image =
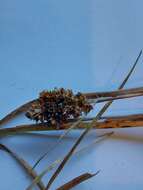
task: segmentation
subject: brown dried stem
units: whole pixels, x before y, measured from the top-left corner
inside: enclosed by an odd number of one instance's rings
[[[61,159],[56,160],[42,171],[37,178],[35,178],[31,184],[30,184],[26,190],[31,190],[34,186],[35,184],[39,182],[39,180],[43,178],[46,174],[56,167],[57,165],[58,164],[62,162],[63,158],[59,158]],[[85,146],[80,149],[75,151],[74,154],[75,155],[76,155],[91,148],[91,147],[97,143],[102,142],[100,141],[104,140],[114,134],[114,132],[108,132],[110,133],[105,133],[96,137],[98,138],[91,143]]]
[[[86,173],[85,173],[73,179],[67,183],[56,189],[57,190],[69,190],[74,187],[87,180],[93,177],[99,173],[99,171],[94,174]]]
[[[30,101],[17,108],[11,112],[3,118],[0,120],[0,126],[6,123],[12,119],[26,111],[32,103],[33,103],[37,100],[33,100],[31,101]]]
[[[110,101],[106,103],[103,107],[98,113],[95,118],[92,122],[86,130],[85,128],[85,130],[77,140],[73,146],[67,154],[59,166],[50,179],[46,187],[46,190],[48,190],[51,186],[53,182],[54,182],[56,178],[62,170],[65,165],[72,155],[74,151],[86,135],[92,128],[94,124],[95,126],[97,122],[109,107],[112,103],[114,101]],[[119,87],[119,90],[123,88],[130,77],[135,68],[142,53],[142,52],[141,50],[136,60],[131,69]]]
[[[108,92],[102,92],[86,93],[84,94],[89,101],[96,100],[96,103],[99,103],[107,101],[112,100],[122,99],[135,97],[139,96],[143,96],[143,87],[137,87],[139,88],[134,88],[123,90],[119,90]],[[28,109],[31,105],[32,104],[38,100],[36,99],[29,102],[28,102],[17,108],[13,111],[0,120],[0,126],[8,122],[17,116],[27,111]]]
[[[2,144],[0,144],[0,149],[1,149],[5,151],[11,155],[20,165],[32,179],[34,179],[39,175],[33,170],[32,169],[32,168],[25,160],[21,158],[15,153],[6,146]],[[37,186],[38,186],[40,190],[45,190],[45,187],[41,180],[39,182],[38,180]]]
[[[95,124],[93,126],[94,129],[113,128],[117,128],[134,127],[139,127],[143,126],[143,114],[136,114],[134,115],[119,116],[113,117],[104,117]],[[40,131],[44,131],[57,130],[57,128],[55,127],[57,126],[49,126],[48,128],[47,124],[32,124],[30,125],[22,125],[11,128],[5,128],[0,130],[0,137],[6,136],[9,135],[20,134],[25,132]],[[88,127],[91,123],[92,122],[87,120],[92,120],[95,118],[88,118],[90,119],[86,119],[85,118],[86,122],[83,122],[77,126],[73,129],[84,129]],[[59,129],[58,130],[67,129],[68,129],[71,127],[71,123],[66,123],[68,124],[63,124],[61,128]]]

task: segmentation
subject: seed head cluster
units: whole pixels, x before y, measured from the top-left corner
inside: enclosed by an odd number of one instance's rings
[[[43,123],[44,122],[45,122],[51,125],[57,125],[65,123],[70,119],[76,119],[85,114],[89,113],[92,108],[93,110],[93,108],[88,102],[85,96],[81,93],[73,94],[72,90],[61,88],[59,89],[55,88],[54,90],[41,92],[37,101],[33,103],[29,109],[26,114],[27,117],[37,122],[39,121]]]

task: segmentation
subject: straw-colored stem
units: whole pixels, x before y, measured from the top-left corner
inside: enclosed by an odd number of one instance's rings
[[[32,179],[34,179],[39,175],[35,172],[37,171],[32,170],[31,166],[22,158],[20,157],[14,152],[6,146],[2,144],[0,144],[0,149],[4,150],[5,151],[11,155],[19,164],[26,172]],[[40,179],[37,184],[40,190],[45,190],[45,187],[42,181]]]
[[[93,125],[93,128],[99,129],[108,128],[117,128],[134,127],[138,127],[143,126],[143,114],[136,114],[134,115],[121,116],[111,117],[104,117],[99,120],[96,125]],[[11,128],[0,129],[0,136],[2,137],[4,136],[17,134],[26,132],[39,131],[43,131],[60,130],[67,129],[71,127],[71,123],[63,124],[60,129],[57,129],[56,126],[47,126],[46,122],[45,124],[43,123],[44,124],[40,124],[22,125]],[[83,129],[87,128],[90,124],[92,120],[92,118],[91,117],[91,121],[82,122],[81,124],[77,125],[78,126],[74,129]]]
[[[106,101],[120,99],[130,98],[139,96],[143,96],[143,87],[137,87],[139,88],[134,88],[123,90],[119,90],[107,92],[100,92],[86,93],[84,94],[88,100],[92,102],[92,101],[96,100],[96,103],[104,102]],[[11,112],[3,118],[0,121],[0,127],[4,124],[11,120],[20,114],[26,112],[31,105],[33,103],[37,101],[37,99],[30,101],[17,108]]]

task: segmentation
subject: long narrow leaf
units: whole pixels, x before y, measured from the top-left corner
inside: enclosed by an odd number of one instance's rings
[[[100,171],[97,171],[95,174],[85,173],[73,179],[67,183],[56,189],[57,190],[69,190],[74,187],[87,180],[97,175]]]
[[[4,150],[5,151],[11,155],[20,165],[32,179],[34,179],[39,175],[33,170],[32,170],[31,166],[23,159],[21,158],[15,153],[6,146],[2,144],[0,144],[0,149]],[[41,180],[39,180],[37,184],[40,190],[45,190],[45,187]]]
[[[37,160],[33,167],[33,170],[40,162],[41,161],[52,151],[60,144],[63,139],[70,131],[76,127],[77,127],[77,125],[81,122],[82,118],[80,119],[69,127],[64,133],[65,134],[63,134],[59,137],[58,142],[54,145],[45,153]]]
[[[92,130],[93,124],[97,124],[96,123],[105,112],[112,103],[114,101],[109,101],[109,102],[104,105],[104,106],[99,112],[95,118],[92,123],[81,135],[70,150],[63,160],[60,165],[50,179],[46,187],[46,190],[48,190],[51,186],[54,181],[61,171],[66,163],[69,159],[73,153],[76,148],[80,143],[85,136],[90,130],[91,128]],[[119,89],[122,89],[128,80],[135,68],[142,53],[142,50],[139,54],[139,55],[136,60],[133,66],[126,77],[125,78],[119,87]]]
[[[142,96],[143,94],[143,88],[141,87],[137,87],[139,88],[133,88],[120,91],[120,90],[113,91],[109,92],[99,92],[87,93],[83,93],[90,102],[94,102],[95,98],[97,101],[97,103],[108,101],[112,99],[120,99],[133,97]],[[20,114],[27,111],[31,104],[37,101],[37,99],[30,101],[22,105],[11,112],[4,117],[0,120],[0,127],[2,127],[2,125],[8,122]]]
[[[11,112],[10,113],[0,120],[0,127],[2,127],[2,125],[6,123],[18,115],[22,113],[27,110],[27,109],[30,105],[36,101],[37,100],[33,100],[29,102],[28,102],[17,108]]]
[[[33,181],[28,187],[26,190],[32,190],[32,189],[45,175],[57,166],[57,164],[61,163],[63,159],[63,158],[56,160],[49,166],[42,171],[39,175],[39,176],[36,177]],[[78,154],[89,149],[90,147],[103,140],[106,138],[110,137],[113,133],[114,132],[109,132],[111,133],[106,133],[101,135],[97,137],[99,139],[97,139],[90,144],[85,146],[82,148],[74,152],[74,155]]]

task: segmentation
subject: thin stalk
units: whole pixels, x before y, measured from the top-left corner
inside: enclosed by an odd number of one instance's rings
[[[114,116],[108,117],[101,117],[101,119],[95,124],[93,126],[94,129],[112,128],[116,128],[135,127],[139,127],[143,126],[143,114],[136,114],[132,115],[120,116],[112,117]],[[69,132],[72,123],[76,121],[73,120],[69,122],[71,123],[63,124],[60,129],[57,129],[56,126],[47,126],[47,124],[40,124],[22,125],[11,128],[5,128],[0,130],[0,137],[5,137],[5,136],[22,134],[28,132],[48,131],[55,130],[67,130],[65,133]],[[95,118],[95,117],[91,118],[87,118],[83,119],[83,122],[71,129],[84,129],[88,128],[88,127]],[[60,142],[62,139],[60,136],[61,139]]]
[[[33,168],[35,168],[40,162],[41,161],[48,155],[51,150],[53,151],[61,142],[66,135],[73,129],[76,127],[77,127],[78,123],[82,120],[81,118],[79,122],[79,120],[77,121],[68,128],[64,133],[65,134],[62,134],[59,138],[57,143],[53,146],[45,153],[41,156],[39,158],[34,165]]]
[[[57,164],[61,163],[63,159],[64,158],[59,158],[61,159],[56,160],[51,164],[49,164],[51,165],[47,167],[39,174],[40,175],[36,177],[28,187],[26,190],[32,190],[32,189],[39,181],[40,180],[49,172],[57,166]],[[95,140],[91,143],[78,150],[75,150],[74,155],[76,155],[82,152],[87,150],[92,146],[101,141],[109,137],[115,133],[113,132],[109,132],[111,133],[106,133],[97,137],[98,139]]]
[[[134,88],[123,90],[119,90],[108,92],[100,92],[86,93],[84,94],[89,101],[90,102],[94,102],[96,100],[97,103],[99,103],[111,100],[120,99],[129,98],[133,97],[142,96],[143,94],[143,87],[137,87],[139,88]],[[0,120],[0,127],[2,127],[2,125],[8,122],[14,118],[22,113],[26,112],[33,103],[37,101],[37,99],[30,101],[24,104],[17,108],[13,111]]]
[[[5,151],[11,155],[19,164],[26,172],[32,179],[34,179],[39,175],[33,170],[32,170],[31,166],[23,159],[21,158],[15,153],[6,146],[2,144],[0,144],[0,149],[4,150]],[[39,180],[37,184],[37,186],[38,186],[40,190],[45,190],[45,187],[41,180]]]
[[[95,174],[85,173],[71,180],[65,184],[55,190],[69,190],[83,182],[97,175],[100,171],[97,171]]]
[[[11,112],[10,113],[0,120],[0,127],[2,127],[2,125],[6,123],[15,117],[26,111],[32,103],[33,103],[37,100],[33,100],[31,101],[30,101],[17,108]]]
[[[97,98],[96,101],[98,103],[109,101],[114,100],[124,99],[136,97],[143,96],[143,94],[140,90],[140,92],[132,92],[134,93],[129,92],[129,94],[127,91],[127,94],[121,95],[114,97],[109,97]],[[89,102],[94,102],[94,99],[89,99]]]
[[[92,130],[93,125],[96,125],[96,123],[101,117],[110,106],[111,105],[113,101],[108,101],[110,102],[107,102],[104,106],[99,112],[96,116],[95,118],[89,127],[86,129],[85,130],[77,140],[73,146],[63,160],[59,166],[50,179],[46,187],[46,190],[48,190],[49,189],[56,178],[62,170],[65,165],[73,153],[76,148],[80,143],[88,132],[89,132],[91,128]],[[135,68],[142,53],[142,50],[139,54],[139,55],[136,60],[133,66],[126,77],[125,78],[121,84],[118,89],[119,89],[119,90],[123,88],[131,75]]]
[[[98,92],[84,93],[84,95],[85,95],[87,99],[93,99],[103,97],[113,97],[120,96],[128,94],[138,93],[142,93],[143,87],[135,87],[137,88],[122,89],[118,90],[120,89],[112,91]]]

